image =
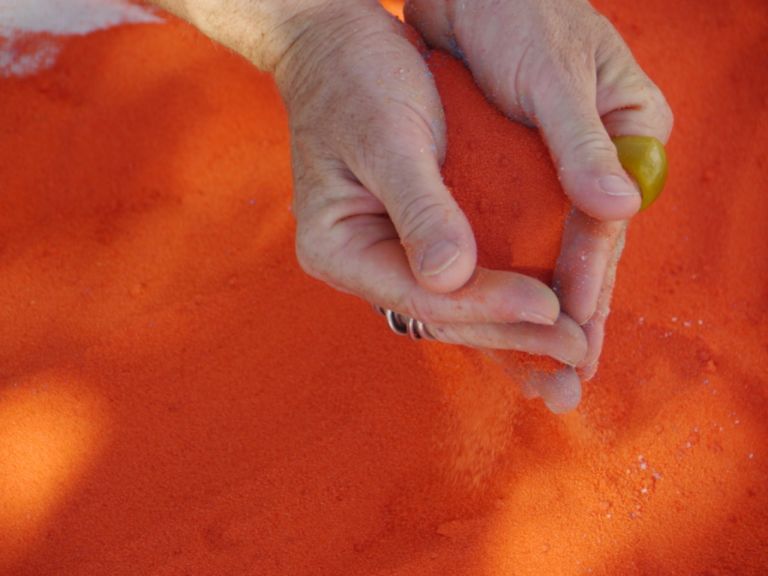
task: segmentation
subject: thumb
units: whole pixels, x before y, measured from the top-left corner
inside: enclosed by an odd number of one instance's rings
[[[638,189],[623,169],[618,159],[617,152],[597,110],[594,82],[580,89],[570,86],[565,89],[550,89],[537,101],[536,112],[540,129],[553,155],[564,190],[574,205],[594,218],[601,220],[621,220],[630,218],[640,209],[641,197]]]
[[[473,276],[476,266],[476,244],[469,222],[443,182],[436,157],[428,154],[419,154],[414,157],[399,157],[393,162],[384,162],[370,189],[377,195],[384,205],[397,231],[407,256],[413,275],[422,287],[435,292],[450,292],[460,288]]]

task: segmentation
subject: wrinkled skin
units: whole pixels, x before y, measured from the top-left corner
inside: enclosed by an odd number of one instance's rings
[[[638,209],[641,201],[635,185],[622,169],[609,136],[629,134],[653,136],[666,143],[672,126],[672,114],[659,90],[640,69],[614,28],[582,0],[528,0],[453,2],[445,0],[413,0],[406,5],[406,18],[432,46],[447,49],[462,57],[487,97],[513,120],[538,126],[550,149],[564,189],[573,204],[555,274],[555,290],[534,279],[512,272],[479,269],[476,264],[476,245],[470,225],[442,181],[439,168],[445,152],[445,123],[439,96],[419,50],[408,40],[405,26],[392,18],[375,2],[326,2],[301,13],[307,24],[279,60],[274,73],[288,108],[291,129],[298,259],[305,271],[338,289],[423,321],[440,341],[486,349],[512,349],[550,356],[568,365],[556,376],[528,375],[528,396],[541,396],[557,413],[573,408],[580,396],[580,379],[594,374],[601,349],[612,288],[627,221]]]

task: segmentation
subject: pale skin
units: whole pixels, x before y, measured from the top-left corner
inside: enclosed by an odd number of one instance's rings
[[[601,350],[617,263],[623,246],[626,223],[641,206],[637,187],[620,166],[611,135],[651,135],[666,143],[672,129],[672,114],[661,92],[642,70],[615,29],[584,0],[412,0],[406,4],[406,19],[432,47],[445,49],[461,57],[488,98],[511,119],[538,127],[549,147],[564,190],[574,207],[566,226],[553,289],[536,280],[513,272],[478,269],[473,230],[441,179],[440,168],[447,147],[441,101],[421,54],[406,36],[406,28],[383,10],[376,0],[153,0],[157,5],[185,19],[274,76],[288,109],[291,129],[297,257],[304,270],[336,288],[425,322],[439,341],[485,349],[512,349],[552,356],[566,365],[557,376],[527,375],[529,396],[539,396],[556,412],[572,409],[580,398],[580,380],[594,375]]]

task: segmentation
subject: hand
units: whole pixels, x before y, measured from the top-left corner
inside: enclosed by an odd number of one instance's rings
[[[627,135],[654,136],[666,144],[672,127],[672,114],[661,92],[644,73],[613,26],[584,0],[523,0],[458,2],[451,0],[410,0],[406,5],[406,18],[433,46],[443,48],[464,59],[486,96],[511,118],[538,127],[547,142],[565,190],[575,207],[566,224],[561,254],[555,273],[555,284],[563,310],[584,327],[590,347],[582,363],[582,378],[593,376],[601,350],[615,274],[628,219],[640,208],[640,193],[620,165],[610,136]]]
[[[295,216],[297,220],[297,255],[305,271],[337,288],[425,322],[438,340],[481,348],[512,349],[551,356],[569,365],[583,362],[587,346],[584,332],[570,317],[560,313],[557,295],[541,282],[517,273],[476,269],[476,245],[469,223],[442,182],[439,168],[445,149],[445,126],[439,97],[422,57],[406,37],[406,29],[373,3],[328,3],[304,17],[312,19],[277,64],[275,76],[286,103],[291,126]]]

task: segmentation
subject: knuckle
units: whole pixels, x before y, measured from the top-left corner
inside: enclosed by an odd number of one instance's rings
[[[617,39],[622,43],[624,42],[616,29],[610,19],[600,12],[593,11],[591,17],[591,21],[595,31],[601,33],[610,40],[615,42]]]
[[[322,249],[323,243],[315,230],[311,225],[302,222],[297,225],[295,241],[295,251],[298,263],[302,270],[310,276],[317,279],[324,280],[327,276],[326,266],[327,262],[322,255]]]
[[[582,164],[586,161],[600,160],[601,161],[606,157],[613,157],[615,154],[615,149],[603,130],[596,127],[592,127],[581,131],[574,136],[570,149],[574,161]]]
[[[414,158],[421,158],[426,152],[437,160],[443,157],[445,150],[445,128],[439,99],[435,94],[435,102],[428,102],[417,105],[405,95],[394,94],[384,102],[371,99],[369,108],[377,112],[366,116],[358,130],[356,138],[352,139],[347,153],[350,160],[366,172],[379,178],[389,179],[391,174],[415,171]]]
[[[437,319],[435,312],[435,307],[429,296],[415,294],[407,297],[403,303],[406,313],[412,317],[426,324],[434,323]]]
[[[447,344],[464,345],[470,345],[465,342],[465,339],[460,336],[455,326],[449,324],[435,325],[428,324],[428,328],[430,333],[439,341]]]
[[[614,24],[608,17],[596,11],[592,20],[595,32],[597,32],[596,36],[602,48],[606,48],[613,57],[623,60],[632,59],[631,52],[623,37]]]
[[[402,167],[411,159],[402,148],[381,137],[384,127],[380,130],[376,128],[376,120],[369,123],[367,130],[361,132],[356,139],[351,140],[347,154],[350,164],[357,168],[356,172],[369,175],[384,186],[396,186],[400,183]]]
[[[418,194],[410,198],[405,198],[397,205],[395,218],[403,241],[407,243],[422,237],[435,228],[442,222],[447,220],[448,210],[443,203],[427,194]]]
[[[656,86],[652,84],[650,91],[650,98],[658,119],[659,127],[667,139],[672,130],[674,123],[674,115],[666,99],[660,89]]]

